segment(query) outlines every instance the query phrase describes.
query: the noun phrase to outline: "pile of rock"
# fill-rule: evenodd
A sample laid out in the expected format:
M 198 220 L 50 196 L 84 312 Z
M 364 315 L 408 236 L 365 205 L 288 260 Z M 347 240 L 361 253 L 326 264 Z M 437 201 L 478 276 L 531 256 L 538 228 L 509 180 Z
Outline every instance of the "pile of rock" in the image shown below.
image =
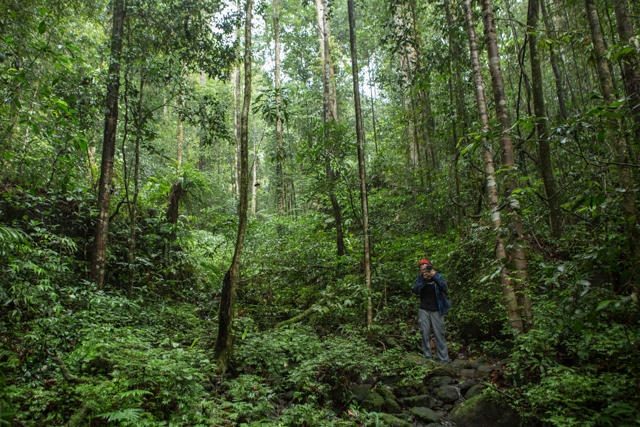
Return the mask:
M 434 364 L 431 374 L 425 379 L 424 386 L 418 390 L 398 385 L 402 377 L 383 378 L 378 380 L 366 379 L 360 384 L 354 385 L 352 400 L 368 411 L 379 413 L 379 418 L 385 425 L 395 427 L 433 427 L 448 426 L 471 427 L 510 427 L 520 425 L 519 414 L 498 397 L 482 393 L 486 386 L 484 381 L 492 371 L 500 370 L 502 365 L 485 363 L 481 360 L 468 360 L 458 359 L 449 365 Z M 432 363 L 412 354 L 409 359 L 417 363 Z

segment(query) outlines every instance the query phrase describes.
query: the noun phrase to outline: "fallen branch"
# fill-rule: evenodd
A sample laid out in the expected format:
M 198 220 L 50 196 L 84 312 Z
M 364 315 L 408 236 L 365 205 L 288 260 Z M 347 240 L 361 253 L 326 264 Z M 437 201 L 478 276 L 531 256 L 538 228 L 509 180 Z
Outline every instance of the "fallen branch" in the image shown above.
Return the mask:
M 274 327 L 274 329 L 278 328 L 301 321 L 308 317 L 315 311 L 316 311 L 316 307 L 312 306 L 312 307 L 306 310 L 302 313 L 299 315 L 284 321 L 277 323 Z
M 99 382 L 90 378 L 76 377 L 70 374 L 65 364 L 62 360 L 57 353 L 53 355 L 47 350 L 47 354 L 52 357 L 52 359 L 59 367 L 64 378 L 70 383 L 81 384 L 81 383 L 92 384 L 96 384 Z

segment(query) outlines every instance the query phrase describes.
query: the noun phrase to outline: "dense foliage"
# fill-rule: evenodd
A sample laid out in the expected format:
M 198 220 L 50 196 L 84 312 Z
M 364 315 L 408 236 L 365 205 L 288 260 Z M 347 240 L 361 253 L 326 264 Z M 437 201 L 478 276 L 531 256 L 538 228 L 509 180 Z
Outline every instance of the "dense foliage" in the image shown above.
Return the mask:
M 364 282 L 363 219 L 357 156 L 346 2 L 327 2 L 336 122 L 323 117 L 323 54 L 314 2 L 280 1 L 255 5 L 252 102 L 249 123 L 250 209 L 236 298 L 233 349 L 229 369 L 221 373 L 214 353 L 224 278 L 233 255 L 238 226 L 242 27 L 242 4 L 204 0 L 186 2 L 126 1 L 119 76 L 120 87 L 104 285 L 95 284 L 90 274 L 96 225 L 114 9 L 112 3 L 75 0 L 66 3 L 2 0 L 0 17 L 0 426 L 192 426 L 225 425 L 328 426 L 383 425 L 379 415 L 354 404 L 355 386 L 370 378 L 401 377 L 401 386 L 418 391 L 431 367 L 414 363 L 408 355 L 420 352 L 416 297 L 411 293 L 419 259 L 428 258 L 447 279 L 453 308 L 446 317 L 450 357 L 504 360 L 508 369 L 491 384 L 519 410 L 527 426 L 640 426 L 640 334 L 638 184 L 640 142 L 638 96 L 629 82 L 639 71 L 640 3 L 630 1 L 626 13 L 633 36 L 625 39 L 620 13 L 624 0 L 594 2 L 606 43 L 599 53 L 587 10 L 592 1 L 543 2 L 537 30 L 531 28 L 531 2 L 493 3 L 515 164 L 505 164 L 498 104 L 494 103 L 481 4 L 472 5 L 490 121 L 485 127 L 478 115 L 465 16 L 460 2 L 421 0 L 356 2 L 362 103 L 365 132 L 372 279 L 370 292 Z M 508 271 L 521 302 L 530 299 L 533 328 L 514 329 L 504 291 L 503 272 Z M 528 44 L 533 39 L 541 57 L 545 117 L 534 106 L 536 84 Z M 275 84 L 274 25 L 280 25 L 282 88 Z M 556 192 L 548 195 L 543 143 L 549 144 Z M 610 103 L 599 66 L 609 63 L 614 100 Z M 518 273 L 511 253 L 520 246 L 526 251 L 526 271 Z M 343 228 L 345 254 L 337 255 L 336 228 Z M 497 206 L 491 204 L 491 182 L 499 188 Z M 504 240 L 507 257 L 496 256 L 497 242 Z M 495 159 L 495 175 L 487 173 L 488 153 Z M 373 324 L 367 325 L 367 303 L 372 302 Z M 553 202 L 557 197 L 560 222 L 554 222 Z M 551 61 L 561 61 L 557 80 Z

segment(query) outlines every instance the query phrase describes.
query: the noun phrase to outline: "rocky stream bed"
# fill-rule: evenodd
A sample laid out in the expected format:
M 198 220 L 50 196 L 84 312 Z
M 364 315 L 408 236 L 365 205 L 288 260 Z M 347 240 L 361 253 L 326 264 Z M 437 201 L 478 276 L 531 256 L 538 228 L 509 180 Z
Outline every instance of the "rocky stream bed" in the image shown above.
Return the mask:
M 499 377 L 505 362 L 491 363 L 481 359 L 475 360 L 467 360 L 460 358 L 448 365 L 427 361 L 416 354 L 409 354 L 408 359 L 418 364 L 434 364 L 430 374 L 424 381 L 425 385 L 418 389 L 402 385 L 402 377 L 374 378 L 365 378 L 352 388 L 352 401 L 368 411 L 379 413 L 379 419 L 385 425 L 395 427 L 434 427 L 447 426 L 470 427 L 519 427 L 521 420 L 516 410 L 512 409 L 498 393 L 487 394 L 482 391 L 489 386 L 488 379 Z

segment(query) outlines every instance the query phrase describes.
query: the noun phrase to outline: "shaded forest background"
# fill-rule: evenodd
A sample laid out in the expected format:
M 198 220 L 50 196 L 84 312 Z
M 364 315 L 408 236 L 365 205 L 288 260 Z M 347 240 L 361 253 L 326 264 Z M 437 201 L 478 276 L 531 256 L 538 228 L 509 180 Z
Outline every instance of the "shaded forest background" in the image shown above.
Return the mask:
M 1 0 L 0 29 L 0 424 L 25 426 L 366 425 L 376 425 L 376 416 L 349 405 L 351 385 L 366 375 L 402 375 L 407 386 L 422 382 L 424 367 L 406 362 L 405 354 L 420 352 L 416 298 L 411 292 L 419 258 L 428 258 L 447 280 L 453 307 L 446 318 L 450 356 L 508 360 L 508 371 L 493 383 L 518 409 L 528 426 L 640 426 L 639 306 L 640 226 L 637 215 L 640 157 L 640 2 L 619 0 L 356 1 L 352 43 L 346 2 L 273 0 L 253 4 L 198 0 L 171 3 L 143 0 L 45 2 Z

